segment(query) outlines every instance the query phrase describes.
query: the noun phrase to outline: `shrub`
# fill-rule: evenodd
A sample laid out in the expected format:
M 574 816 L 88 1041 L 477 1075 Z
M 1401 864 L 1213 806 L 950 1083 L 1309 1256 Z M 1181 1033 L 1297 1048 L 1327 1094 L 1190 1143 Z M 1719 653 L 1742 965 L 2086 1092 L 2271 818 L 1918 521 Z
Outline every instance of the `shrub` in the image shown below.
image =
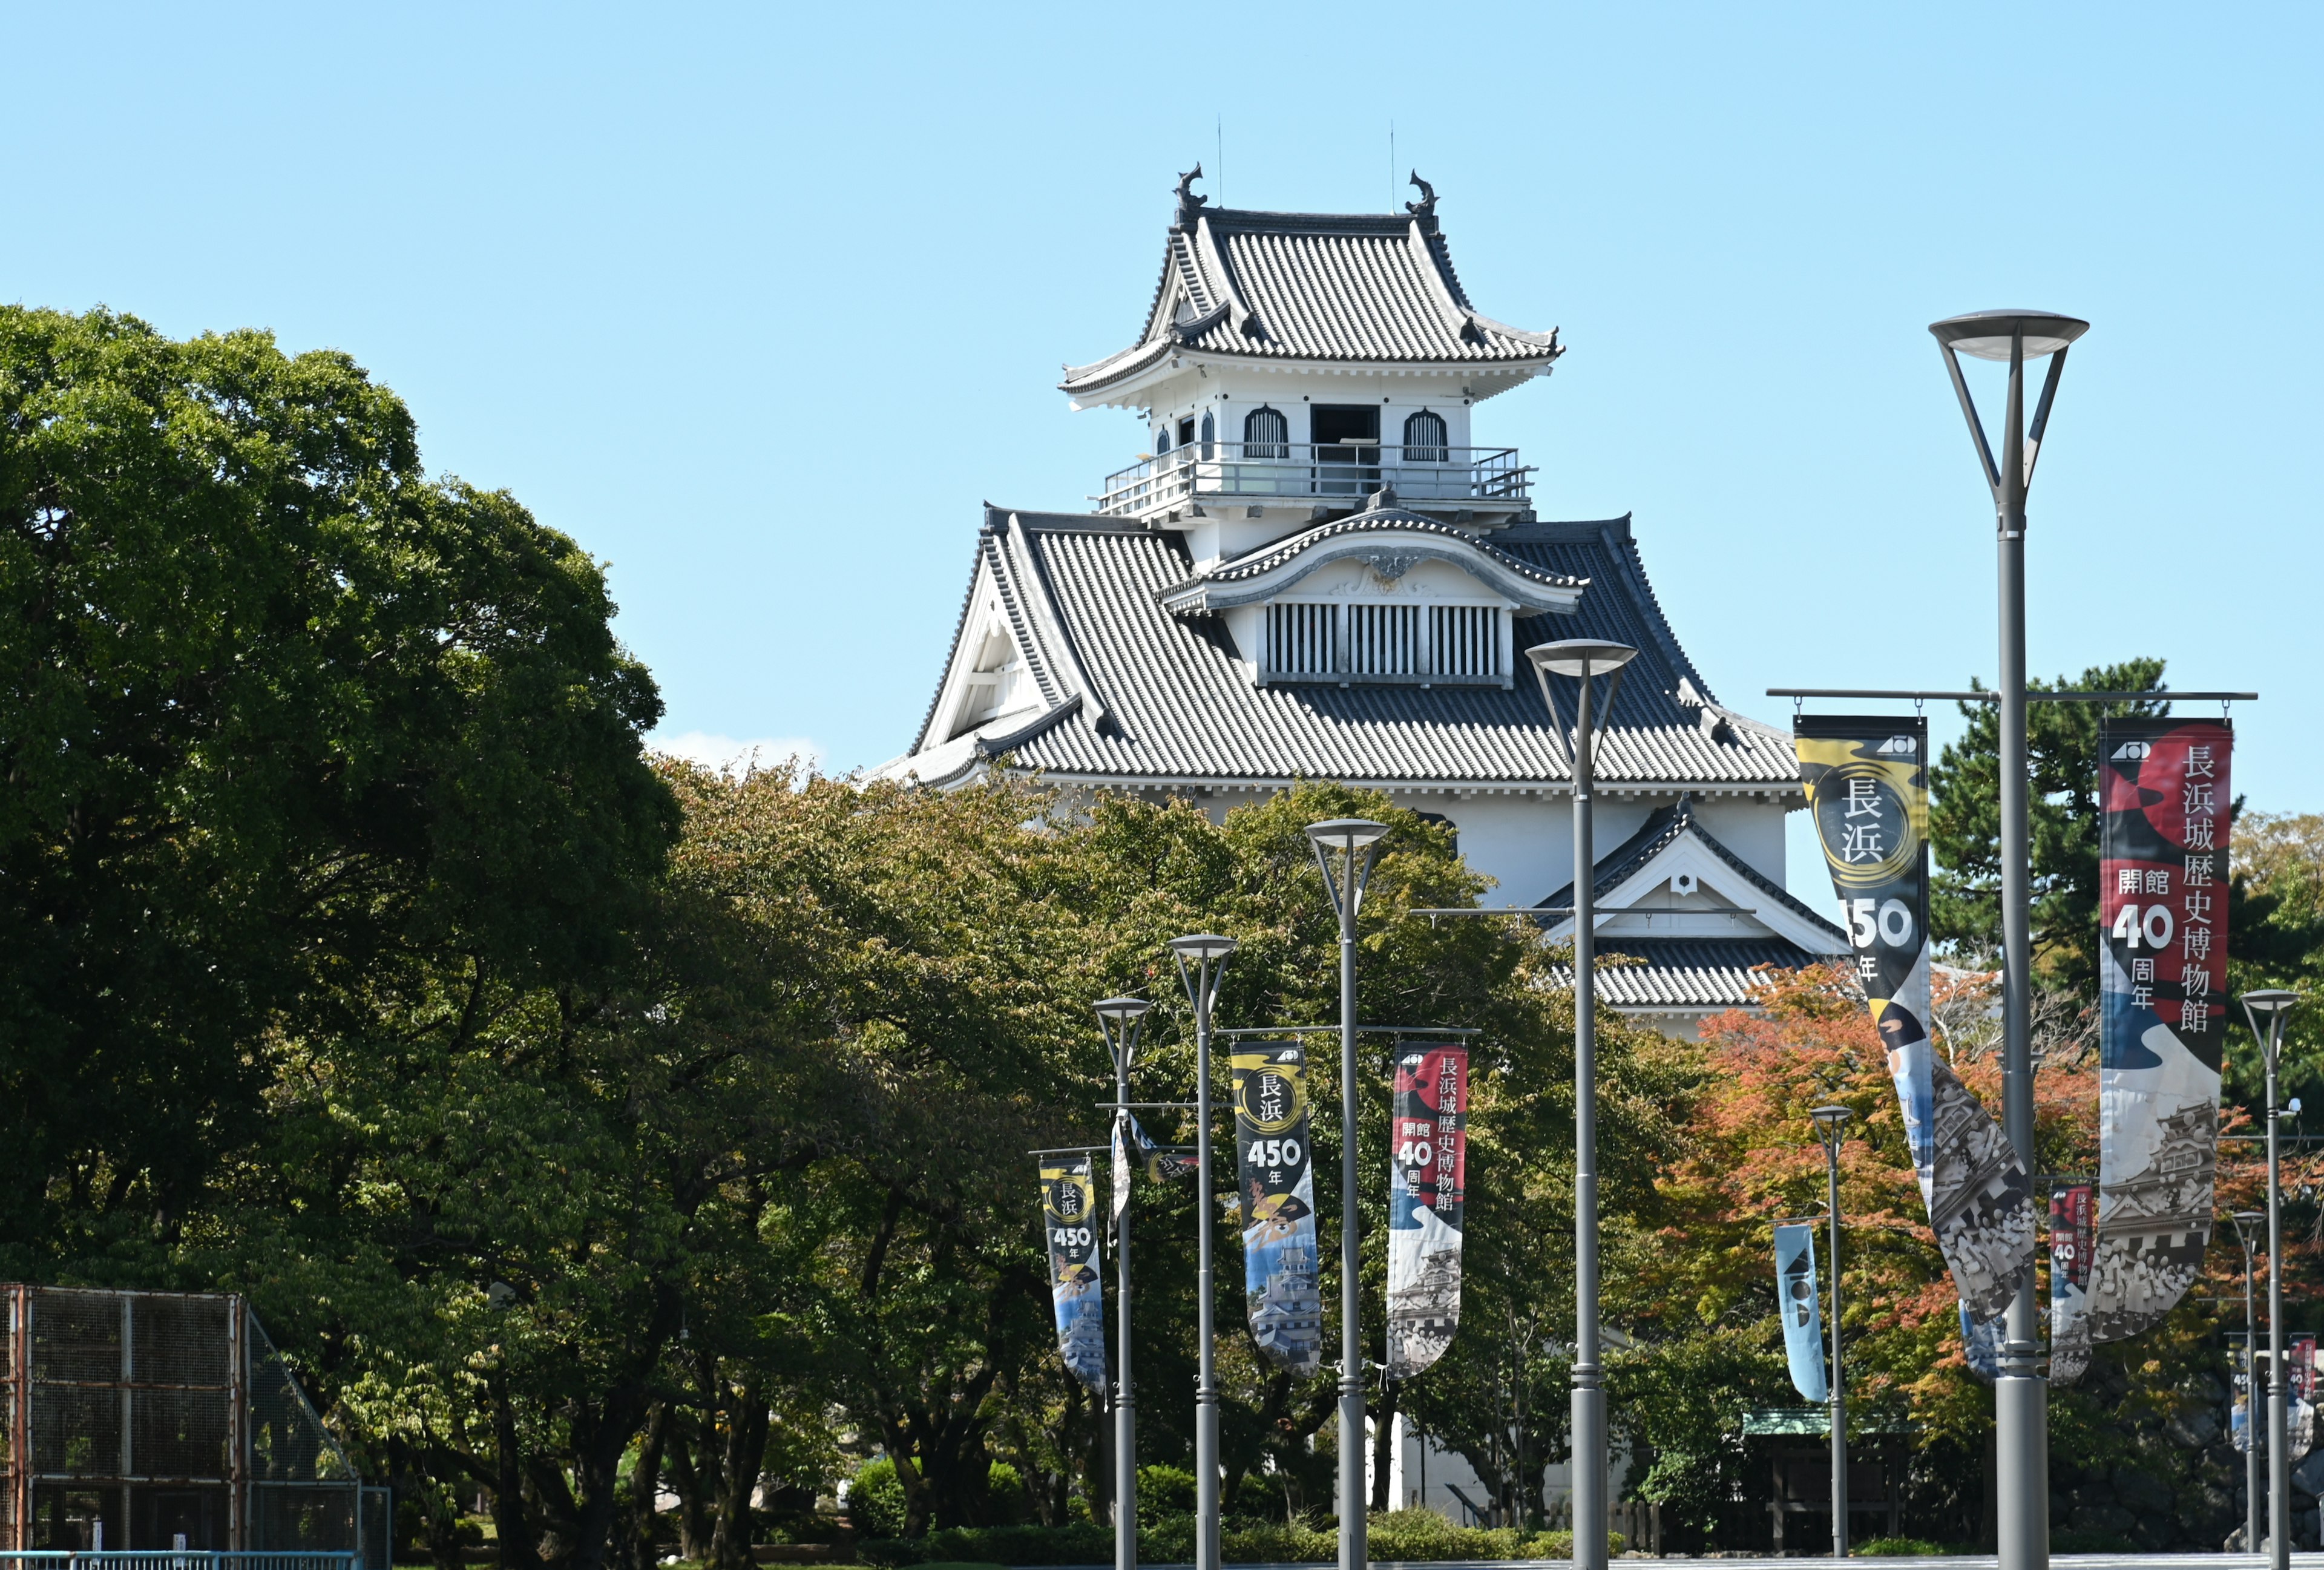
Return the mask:
M 1141 1512 L 1139 1535 L 1139 1558 L 1146 1563 L 1186 1563 L 1194 1559 L 1194 1521 L 1191 1513 L 1159 1516 L 1148 1524 Z
M 1285 1523 L 1266 1523 L 1241 1527 L 1222 1532 L 1221 1556 L 1223 1563 L 1252 1564 L 1328 1561 L 1337 1558 L 1337 1534 Z
M 1159 1464 L 1138 1468 L 1138 1511 L 1141 1530 L 1170 1516 L 1191 1515 L 1196 1505 L 1196 1478 L 1190 1470 Z
M 908 1513 L 903 1488 L 892 1460 L 882 1456 L 864 1464 L 850 1482 L 846 1508 L 860 1532 L 879 1540 L 901 1538 Z M 1018 1471 L 1007 1463 L 992 1462 L 988 1475 L 987 1519 L 1000 1526 L 1020 1521 L 1026 1495 Z
M 929 1534 L 919 1545 L 927 1562 L 993 1562 L 1011 1565 L 1031 1565 L 1103 1563 L 1112 1558 L 1112 1532 L 1106 1527 L 1079 1523 L 1053 1528 L 1028 1525 L 945 1529 Z
M 1525 1542 L 1522 1555 L 1512 1556 L 1530 1558 L 1569 1559 L 1572 1558 L 1573 1538 L 1571 1529 L 1557 1529 L 1538 1534 Z M 1618 1557 L 1626 1549 L 1626 1540 L 1620 1533 L 1609 1531 L 1608 1535 L 1609 1557 Z
M 938 1530 L 922 1538 L 873 1538 L 858 1542 L 857 1556 L 864 1564 L 890 1567 L 997 1564 L 1018 1566 L 1103 1564 L 1112 1556 L 1112 1529 L 1101 1524 L 1077 1523 L 1063 1527 L 1009 1526 Z M 1514 1528 L 1464 1528 L 1429 1510 L 1403 1510 L 1375 1515 L 1370 1528 L 1370 1556 L 1378 1561 L 1434 1562 L 1571 1557 L 1572 1534 L 1554 1531 L 1528 1538 Z M 1231 1525 L 1222 1531 L 1222 1561 L 1230 1564 L 1328 1563 L 1337 1557 L 1336 1528 L 1277 1522 Z M 1148 1563 L 1186 1563 L 1194 1557 L 1194 1519 L 1190 1512 L 1173 1512 L 1144 1523 L 1139 1533 L 1139 1556 Z M 1609 1534 L 1609 1554 L 1619 1555 L 1625 1547 L 1619 1534 Z
M 1853 1555 L 1863 1556 L 1935 1556 L 1959 1552 L 1957 1548 L 1925 1539 L 1900 1536 L 1877 1538 L 1859 1543 L 1851 1551 Z
M 1372 1558 L 1391 1561 L 1439 1561 L 1478 1556 L 1464 1541 L 1471 1533 L 1436 1511 L 1422 1509 L 1409 1509 L 1374 1514 L 1370 1520 L 1368 1540 Z
M 869 1538 L 887 1539 L 901 1538 L 906 1519 L 906 1504 L 903 1488 L 896 1474 L 896 1463 L 883 1456 L 865 1463 L 851 1480 L 846 1501 L 848 1511 L 858 1530 Z

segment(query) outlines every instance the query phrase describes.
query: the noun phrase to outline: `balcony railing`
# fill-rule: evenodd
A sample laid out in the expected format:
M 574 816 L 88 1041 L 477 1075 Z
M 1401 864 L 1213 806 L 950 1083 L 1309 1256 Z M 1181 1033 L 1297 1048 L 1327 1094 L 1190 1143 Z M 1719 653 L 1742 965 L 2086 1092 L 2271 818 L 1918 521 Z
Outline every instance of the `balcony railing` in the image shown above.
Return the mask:
M 1194 442 L 1109 476 L 1097 511 L 1107 515 L 1141 515 L 1185 501 L 1204 499 L 1297 502 L 1357 501 L 1384 486 L 1392 488 L 1399 503 L 1421 503 L 1434 510 L 1467 503 L 1503 513 L 1527 505 L 1529 467 L 1519 463 L 1517 449 L 1334 444 Z

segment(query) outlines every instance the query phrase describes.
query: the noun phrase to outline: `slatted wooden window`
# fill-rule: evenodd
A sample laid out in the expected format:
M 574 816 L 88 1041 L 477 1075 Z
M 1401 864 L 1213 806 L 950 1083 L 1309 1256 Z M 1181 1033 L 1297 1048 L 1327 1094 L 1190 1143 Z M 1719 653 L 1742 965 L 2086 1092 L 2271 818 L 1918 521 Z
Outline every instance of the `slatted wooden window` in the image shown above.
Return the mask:
M 1275 604 L 1268 605 L 1268 667 L 1289 674 L 1330 674 L 1337 669 L 1337 651 L 1335 606 L 1328 604 Z
M 1421 411 L 1407 417 L 1403 427 L 1404 460 L 1412 463 L 1444 463 L 1449 457 L 1447 425 L 1442 416 L 1431 411 Z
M 1491 606 L 1430 606 L 1434 671 L 1442 675 L 1493 676 L 1500 675 L 1499 612 Z
M 1244 457 L 1255 459 L 1282 459 L 1289 457 L 1287 420 L 1282 412 L 1270 407 L 1261 407 L 1251 411 L 1246 416 L 1243 428 Z
M 1417 673 L 1420 667 L 1420 607 L 1414 605 L 1355 605 L 1349 607 L 1350 670 L 1355 673 L 1382 675 Z

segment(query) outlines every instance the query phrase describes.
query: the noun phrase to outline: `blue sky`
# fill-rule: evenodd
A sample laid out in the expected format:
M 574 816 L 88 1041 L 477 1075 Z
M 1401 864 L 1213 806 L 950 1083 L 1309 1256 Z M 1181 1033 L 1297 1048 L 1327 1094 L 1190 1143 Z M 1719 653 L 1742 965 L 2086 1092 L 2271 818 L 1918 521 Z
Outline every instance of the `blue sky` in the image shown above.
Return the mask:
M 2324 808 L 2314 687 L 2319 134 L 2312 78 L 2324 13 L 2298 7 L 1346 5 L 1187 10 L 1084 7 L 0 7 L 18 87 L 0 300 L 134 310 L 171 333 L 265 325 L 290 349 L 345 348 L 413 404 L 431 467 L 514 494 L 611 564 L 624 637 L 662 681 L 665 733 L 809 745 L 835 770 L 883 760 L 907 744 L 936 677 L 965 580 L 980 502 L 1071 510 L 1139 445 L 1129 415 L 1067 411 L 1056 373 L 1130 342 L 1151 290 L 1175 172 L 1202 158 L 1226 205 L 1355 210 L 1395 202 L 1389 153 L 1431 178 L 1465 283 L 1488 315 L 1565 335 L 1557 374 L 1480 409 L 1477 439 L 1521 448 L 1548 517 L 1632 513 L 1665 605 L 1722 700 L 1780 723 L 1768 685 L 1951 686 L 1993 670 L 1991 511 L 1924 324 L 1960 309 L 2026 304 L 2086 315 L 2033 498 L 2031 653 L 2037 674 L 2155 652 L 2181 687 L 2258 688 L 2266 700 L 2239 708 L 2239 788 L 2262 809 Z M 1795 848 L 1794 886 L 1828 898 Z

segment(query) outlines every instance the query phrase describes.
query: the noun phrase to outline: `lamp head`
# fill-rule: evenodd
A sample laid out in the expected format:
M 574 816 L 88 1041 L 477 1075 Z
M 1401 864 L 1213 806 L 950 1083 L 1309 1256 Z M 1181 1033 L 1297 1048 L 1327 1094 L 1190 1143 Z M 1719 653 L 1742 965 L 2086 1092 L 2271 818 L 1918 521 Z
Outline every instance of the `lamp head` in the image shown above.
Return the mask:
M 1945 347 L 1985 360 L 2006 362 L 2010 358 L 2013 337 L 2023 334 L 2024 360 L 2029 363 L 2067 347 L 2089 330 L 2089 321 L 2048 312 L 2020 309 L 1999 309 L 1969 313 L 1931 324 L 1930 330 Z
M 1372 845 L 1388 833 L 1388 826 L 1376 821 L 1358 818 L 1337 818 L 1307 825 L 1305 832 L 1319 847 L 1328 850 L 1345 850 L 1351 853 Z
M 1231 954 L 1238 947 L 1237 940 L 1214 934 L 1194 934 L 1178 937 L 1170 940 L 1168 946 L 1182 960 L 1196 963 L 1208 963 L 1222 959 Z
M 1105 1020 L 1117 1024 L 1133 1022 L 1151 1010 L 1152 1004 L 1145 1000 L 1127 997 L 1116 997 L 1101 1001 L 1093 1005 L 1095 1011 Z
M 2279 988 L 2254 989 L 2243 994 L 2241 1000 L 2252 1034 L 2262 1048 L 2272 1073 L 2280 1047 L 2285 1013 L 2301 999 L 2297 992 Z
M 1544 673 L 1580 679 L 1586 671 L 1591 675 L 1605 674 L 1620 669 L 1635 658 L 1639 651 L 1633 647 L 1601 640 L 1571 639 L 1533 646 L 1525 651 L 1526 659 Z
M 1844 1105 L 1831 1104 L 1812 1109 L 1810 1115 L 1821 1130 L 1836 1132 L 1853 1114 L 1852 1109 Z

